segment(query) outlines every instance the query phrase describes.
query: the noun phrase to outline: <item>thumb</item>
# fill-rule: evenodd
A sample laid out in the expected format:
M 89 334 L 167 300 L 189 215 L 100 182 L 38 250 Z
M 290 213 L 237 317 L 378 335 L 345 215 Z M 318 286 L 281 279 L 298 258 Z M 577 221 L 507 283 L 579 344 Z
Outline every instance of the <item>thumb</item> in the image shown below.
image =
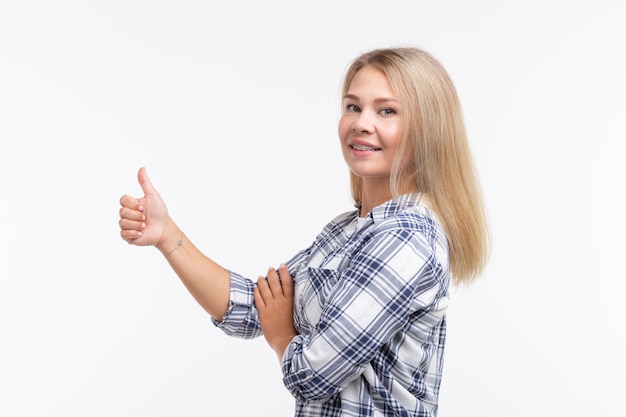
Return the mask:
M 158 194 L 156 190 L 153 186 L 147 174 L 146 168 L 145 167 L 141 167 L 138 173 L 138 180 L 141 187 L 145 195 L 151 195 Z

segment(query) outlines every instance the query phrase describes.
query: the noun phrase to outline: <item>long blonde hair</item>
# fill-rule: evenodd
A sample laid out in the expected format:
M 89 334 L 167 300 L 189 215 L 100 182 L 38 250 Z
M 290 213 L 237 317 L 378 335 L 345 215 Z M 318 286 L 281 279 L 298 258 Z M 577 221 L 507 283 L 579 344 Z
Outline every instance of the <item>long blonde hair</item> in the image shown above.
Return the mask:
M 483 205 L 483 199 L 468 143 L 461 107 L 456 90 L 446 70 L 431 54 L 416 48 L 389 48 L 370 51 L 356 58 L 348 68 L 344 79 L 342 97 L 346 95 L 356 73 L 366 66 L 371 66 L 380 70 L 386 75 L 400 103 L 404 123 L 403 136 L 391 171 L 390 186 L 393 197 L 405 192 L 420 191 L 427 195 L 431 206 L 439 218 L 447 234 L 450 251 L 450 267 L 453 280 L 457 283 L 469 282 L 481 272 L 488 257 L 490 236 Z M 355 201 L 361 201 L 362 183 L 361 178 L 350 173 L 352 196 Z

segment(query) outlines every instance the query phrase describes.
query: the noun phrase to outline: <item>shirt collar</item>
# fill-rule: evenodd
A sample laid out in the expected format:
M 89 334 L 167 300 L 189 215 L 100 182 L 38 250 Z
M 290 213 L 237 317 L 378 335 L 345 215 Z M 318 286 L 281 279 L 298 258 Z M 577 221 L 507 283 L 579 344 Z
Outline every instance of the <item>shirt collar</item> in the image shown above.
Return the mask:
M 385 202 L 373 208 L 365 217 L 372 217 L 374 222 L 378 222 L 396 214 L 405 208 L 419 205 L 422 197 L 422 193 L 418 192 L 401 195 Z M 357 217 L 361 207 L 361 202 L 357 202 L 355 206 L 357 209 Z

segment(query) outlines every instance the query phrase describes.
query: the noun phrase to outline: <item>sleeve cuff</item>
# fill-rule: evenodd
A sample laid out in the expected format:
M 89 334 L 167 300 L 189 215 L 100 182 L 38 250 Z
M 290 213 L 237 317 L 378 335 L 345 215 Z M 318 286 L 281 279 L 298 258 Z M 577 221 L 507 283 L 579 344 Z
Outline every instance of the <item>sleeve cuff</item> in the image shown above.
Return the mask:
M 230 271 L 230 300 L 228 309 L 221 321 L 211 319 L 214 325 L 229 335 L 244 338 L 253 338 L 262 335 L 257 312 L 254 303 L 254 283 L 250 280 Z

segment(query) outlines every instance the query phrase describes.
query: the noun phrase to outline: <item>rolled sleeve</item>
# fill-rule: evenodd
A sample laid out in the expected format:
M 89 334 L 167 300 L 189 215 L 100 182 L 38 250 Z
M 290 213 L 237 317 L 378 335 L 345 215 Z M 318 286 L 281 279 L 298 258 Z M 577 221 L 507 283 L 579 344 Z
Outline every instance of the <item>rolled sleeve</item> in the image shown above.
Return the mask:
M 230 272 L 230 300 L 228 310 L 221 321 L 211 319 L 215 325 L 227 334 L 231 336 L 246 339 L 256 338 L 262 334 L 257 310 L 254 304 L 254 284 L 251 280 L 233 272 Z
M 283 382 L 286 388 L 291 392 L 294 397 L 304 401 L 322 401 L 337 391 L 328 384 L 321 384 L 320 375 L 315 373 L 311 366 L 307 364 L 305 359 L 302 354 L 304 345 L 308 344 L 308 337 L 301 335 L 297 335 L 291 342 L 285 352 L 282 362 Z M 309 381 L 313 378 L 317 378 L 317 381 Z

